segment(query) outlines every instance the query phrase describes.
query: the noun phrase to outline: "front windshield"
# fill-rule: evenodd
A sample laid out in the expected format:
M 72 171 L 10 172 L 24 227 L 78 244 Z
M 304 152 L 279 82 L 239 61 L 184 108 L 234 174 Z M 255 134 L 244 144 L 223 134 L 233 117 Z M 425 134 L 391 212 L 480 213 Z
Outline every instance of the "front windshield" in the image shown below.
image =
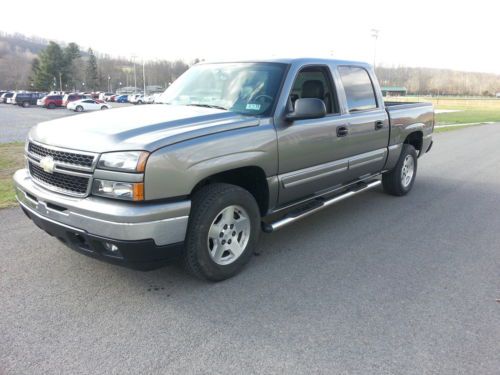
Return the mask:
M 277 63 L 221 63 L 219 64 L 205 64 L 194 66 L 177 79 L 160 97 L 159 102 L 167 104 L 180 105 L 189 105 L 223 109 L 247 115 L 254 115 L 265 116 L 269 115 L 276 100 L 286 65 Z

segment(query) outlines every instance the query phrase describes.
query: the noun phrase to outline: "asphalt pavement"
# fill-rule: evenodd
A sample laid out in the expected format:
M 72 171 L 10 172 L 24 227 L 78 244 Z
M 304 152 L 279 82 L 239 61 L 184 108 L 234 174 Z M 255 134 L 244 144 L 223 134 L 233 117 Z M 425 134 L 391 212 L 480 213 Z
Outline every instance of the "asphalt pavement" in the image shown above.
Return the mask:
M 41 122 L 68 116 L 79 115 L 79 113 L 62 108 L 51 109 L 35 106 L 24 108 L 20 106 L 8 104 L 0 104 L 0 143 L 11 142 L 24 142 L 31 127 Z M 132 105 L 127 103 L 111 103 L 112 109 L 130 105 Z
M 500 125 L 486 125 L 436 135 L 433 150 L 419 161 L 417 180 L 410 195 L 400 198 L 386 195 L 380 190 L 365 193 L 321 212 L 271 235 L 262 235 L 260 250 L 241 275 L 221 283 L 207 283 L 193 279 L 176 265 L 145 273 L 102 263 L 69 250 L 34 226 L 18 209 L 0 210 L 0 363 L 0 374 L 323 374 L 500 374 L 500 264 Z

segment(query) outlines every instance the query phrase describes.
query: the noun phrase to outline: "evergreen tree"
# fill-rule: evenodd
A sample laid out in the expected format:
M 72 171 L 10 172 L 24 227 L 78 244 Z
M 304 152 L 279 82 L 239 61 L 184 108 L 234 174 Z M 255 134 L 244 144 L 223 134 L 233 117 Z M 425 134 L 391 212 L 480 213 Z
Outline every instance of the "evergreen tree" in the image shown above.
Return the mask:
M 81 56 L 79 48 L 77 44 L 73 43 L 69 43 L 67 47 L 65 47 L 63 52 L 64 58 L 64 69 L 62 78 L 64 87 L 68 86 L 69 87 L 75 87 L 77 80 L 78 76 L 77 70 L 76 61 L 78 61 Z
M 94 91 L 98 88 L 99 84 L 99 77 L 97 64 L 97 60 L 91 48 L 89 48 L 88 53 L 89 56 L 88 59 L 86 71 L 86 85 L 89 89 Z
M 56 88 L 59 81 L 59 74 L 63 73 L 65 66 L 65 62 L 63 52 L 59 45 L 54 42 L 50 42 L 46 49 L 45 49 L 40 53 L 38 66 L 36 69 L 34 79 L 34 85 L 37 90 L 51 90 Z

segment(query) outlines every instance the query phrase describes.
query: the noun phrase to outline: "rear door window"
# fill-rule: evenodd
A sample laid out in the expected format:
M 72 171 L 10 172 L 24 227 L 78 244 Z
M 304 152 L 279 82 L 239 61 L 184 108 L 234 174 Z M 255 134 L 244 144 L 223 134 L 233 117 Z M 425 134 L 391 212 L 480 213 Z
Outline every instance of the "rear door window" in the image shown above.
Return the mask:
M 377 108 L 377 103 L 375 93 L 372 82 L 367 71 L 361 67 L 347 66 L 341 66 L 338 68 L 341 79 L 345 91 L 348 108 L 350 112 L 364 111 Z

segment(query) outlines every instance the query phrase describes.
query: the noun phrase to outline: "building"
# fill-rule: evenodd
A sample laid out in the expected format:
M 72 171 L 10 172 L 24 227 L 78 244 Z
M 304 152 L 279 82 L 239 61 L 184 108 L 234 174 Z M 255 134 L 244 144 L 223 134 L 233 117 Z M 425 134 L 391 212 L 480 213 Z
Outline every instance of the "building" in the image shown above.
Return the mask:
M 385 87 L 381 87 L 381 90 L 384 97 L 387 96 L 406 96 L 407 92 L 407 91 L 406 87 L 391 86 L 387 86 Z

